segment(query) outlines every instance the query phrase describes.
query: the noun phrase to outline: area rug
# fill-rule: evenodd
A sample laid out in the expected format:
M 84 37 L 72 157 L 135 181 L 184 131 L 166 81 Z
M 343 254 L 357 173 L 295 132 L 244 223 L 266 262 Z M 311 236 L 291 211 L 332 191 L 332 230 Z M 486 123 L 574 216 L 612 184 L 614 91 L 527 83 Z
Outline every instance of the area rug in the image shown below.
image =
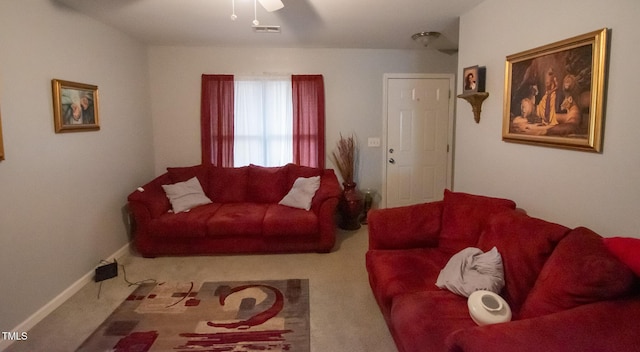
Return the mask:
M 310 351 L 309 334 L 309 284 L 307 279 L 249 282 L 194 282 L 142 284 L 119 306 L 76 351 L 117 351 L 128 352 L 163 351 L 186 352 L 263 351 L 287 351 L 306 352 Z

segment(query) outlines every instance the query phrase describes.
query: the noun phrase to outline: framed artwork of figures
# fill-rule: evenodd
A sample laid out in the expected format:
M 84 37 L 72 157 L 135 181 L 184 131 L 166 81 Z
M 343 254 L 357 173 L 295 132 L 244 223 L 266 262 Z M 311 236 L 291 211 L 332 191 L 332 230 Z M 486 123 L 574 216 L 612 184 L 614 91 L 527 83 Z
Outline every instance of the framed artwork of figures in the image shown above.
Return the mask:
M 505 71 L 505 88 L 502 138 L 504 141 L 597 152 L 601 151 L 603 111 L 607 52 L 607 37 L 608 31 L 606 28 L 519 53 L 507 56 Z

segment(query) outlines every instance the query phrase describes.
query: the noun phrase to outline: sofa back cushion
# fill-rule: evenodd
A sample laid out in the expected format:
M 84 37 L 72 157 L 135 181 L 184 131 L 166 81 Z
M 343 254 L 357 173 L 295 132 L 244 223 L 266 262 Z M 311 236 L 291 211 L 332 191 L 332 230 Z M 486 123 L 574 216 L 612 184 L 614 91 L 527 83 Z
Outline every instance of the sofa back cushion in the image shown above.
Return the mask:
M 167 168 L 167 174 L 172 183 L 184 182 L 194 177 L 198 178 L 206 196 L 216 203 L 234 203 L 243 202 L 266 203 L 278 203 L 290 190 L 298 177 L 305 177 L 322 176 L 327 170 L 290 164 L 280 167 L 265 167 L 251 164 L 243 167 L 217 167 L 209 165 L 198 165 L 186 167 L 173 167 Z
M 510 305 L 513 312 L 517 313 L 534 285 L 542 268 L 557 244 L 570 230 L 566 227 L 529 216 L 516 210 L 499 213 L 490 217 L 479 239 L 477 247 L 484 251 L 491 250 L 495 245 L 502 257 L 505 279 L 505 286 L 503 290 L 503 296 Z
M 200 165 L 191 166 L 187 167 L 168 167 L 167 172 L 173 184 L 187 181 L 193 177 L 197 177 L 197 178 L 205 193 L 205 194 L 209 194 L 209 172 L 210 166 L 200 164 Z
M 211 167 L 209 173 L 209 192 L 205 191 L 208 197 L 215 203 L 230 203 L 245 202 L 247 198 L 247 188 L 249 176 L 249 166 L 234 168 Z
M 307 178 L 318 176 L 322 176 L 325 170 L 320 168 L 316 168 L 305 166 L 298 165 L 291 163 L 285 166 L 287 170 L 287 175 L 288 179 L 286 188 L 288 192 L 294 184 L 295 180 L 300 177 Z
M 277 203 L 286 195 L 289 190 L 291 185 L 288 184 L 288 170 L 286 166 L 278 167 L 264 167 L 251 164 L 248 168 L 247 201 L 258 203 Z
M 442 224 L 442 228 L 439 239 L 439 246 L 441 250 L 451 253 L 456 253 L 468 247 L 475 247 L 483 227 L 487 219 L 493 214 L 510 210 L 515 209 L 516 203 L 507 199 L 495 198 L 450 191 L 445 188 L 443 203 Z
M 600 236 L 587 228 L 581 227 L 573 230 L 563 239 L 559 243 L 544 266 L 531 292 L 522 307 L 520 318 L 531 318 L 573 308 L 585 304 L 618 298 L 631 291 L 634 280 L 634 275 L 632 271 L 608 251 Z

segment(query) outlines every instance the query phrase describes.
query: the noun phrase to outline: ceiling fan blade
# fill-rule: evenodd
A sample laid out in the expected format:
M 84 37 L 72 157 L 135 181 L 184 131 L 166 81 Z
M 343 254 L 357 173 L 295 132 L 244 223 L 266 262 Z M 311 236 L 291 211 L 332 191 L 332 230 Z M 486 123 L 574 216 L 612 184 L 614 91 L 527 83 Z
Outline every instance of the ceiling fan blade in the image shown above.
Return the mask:
M 258 0 L 263 7 L 269 12 L 277 11 L 278 10 L 284 7 L 284 5 L 281 0 Z

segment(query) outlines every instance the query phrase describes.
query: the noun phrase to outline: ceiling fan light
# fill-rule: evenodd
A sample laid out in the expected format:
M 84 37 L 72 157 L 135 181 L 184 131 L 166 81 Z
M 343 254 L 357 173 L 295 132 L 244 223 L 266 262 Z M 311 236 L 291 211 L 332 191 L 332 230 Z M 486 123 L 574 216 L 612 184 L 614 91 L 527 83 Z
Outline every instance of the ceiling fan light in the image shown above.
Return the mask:
M 425 32 L 421 32 L 413 34 L 412 37 L 413 40 L 421 43 L 426 47 L 430 45 L 433 41 L 440 37 L 441 33 L 439 32 L 431 31 L 427 31 Z
M 281 0 L 258 0 L 265 9 L 269 12 L 271 12 L 276 11 L 284 7 L 284 5 Z

